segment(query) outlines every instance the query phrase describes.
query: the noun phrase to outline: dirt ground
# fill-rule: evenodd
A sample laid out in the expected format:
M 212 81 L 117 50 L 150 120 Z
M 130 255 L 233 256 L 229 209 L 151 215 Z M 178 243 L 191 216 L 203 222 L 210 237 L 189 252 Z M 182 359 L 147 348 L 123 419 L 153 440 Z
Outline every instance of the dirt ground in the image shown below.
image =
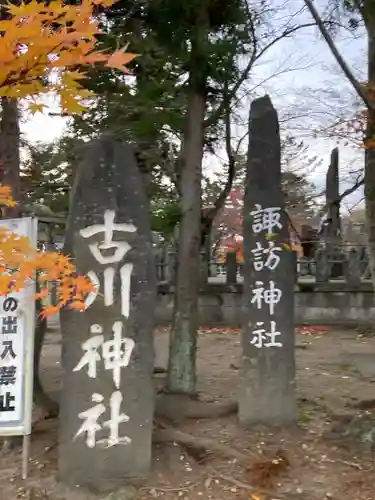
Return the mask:
M 297 334 L 296 352 L 298 376 L 299 427 L 293 430 L 244 429 L 239 426 L 235 414 L 213 420 L 184 420 L 177 428 L 196 437 L 209 438 L 248 455 L 248 462 L 213 454 L 199 456 L 191 450 L 175 445 L 155 445 L 152 472 L 146 485 L 138 491 L 137 500 L 159 498 L 189 500 L 205 499 L 220 500 L 282 500 L 286 499 L 315 500 L 331 499 L 350 500 L 375 500 L 375 473 L 372 434 L 367 432 L 365 439 L 351 435 L 344 430 L 350 428 L 349 422 L 358 419 L 375 417 L 375 338 L 354 330 L 325 329 L 312 332 L 308 330 Z M 23 482 L 20 476 L 21 448 L 3 449 L 0 455 L 0 500 L 23 498 L 30 500 L 73 500 L 86 498 L 80 493 L 65 494 L 56 485 L 57 449 L 57 420 L 43 420 L 36 410 L 32 440 L 29 478 Z M 235 400 L 240 350 L 240 333 L 236 330 L 208 330 L 200 332 L 199 341 L 198 370 L 200 400 L 217 401 Z M 43 355 L 43 378 L 49 391 L 56 392 L 60 383 L 60 338 L 57 330 L 49 333 Z M 156 335 L 157 366 L 166 366 L 168 337 L 166 331 L 159 329 Z M 126 499 L 126 496 L 115 496 L 116 500 Z

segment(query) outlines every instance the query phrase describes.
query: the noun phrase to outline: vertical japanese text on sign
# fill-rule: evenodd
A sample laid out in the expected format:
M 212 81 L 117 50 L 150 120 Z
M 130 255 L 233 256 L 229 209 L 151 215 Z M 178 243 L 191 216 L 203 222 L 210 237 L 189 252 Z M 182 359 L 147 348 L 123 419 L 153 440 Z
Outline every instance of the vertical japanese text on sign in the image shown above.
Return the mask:
M 35 320 L 35 302 L 34 298 L 35 288 L 35 281 L 30 279 L 22 289 L 0 297 L 0 435 L 29 435 L 31 430 L 33 375 L 33 335 Z M 37 219 L 25 218 L 16 219 L 7 219 L 0 222 L 1 227 L 23 237 L 27 237 L 34 248 L 37 244 Z
M 266 234 L 273 234 L 274 228 L 282 229 L 281 218 L 281 207 L 272 207 L 262 208 L 262 206 L 256 203 L 255 208 L 250 214 L 253 218 L 252 229 L 254 233 L 260 233 L 264 230 Z
M 261 204 L 256 204 L 254 210 L 250 212 L 252 219 L 252 229 L 254 234 L 266 233 L 264 235 L 267 240 L 267 245 L 265 249 L 260 241 L 256 241 L 256 247 L 251 250 L 252 256 L 252 264 L 255 272 L 261 272 L 264 268 L 272 272 L 277 268 L 280 262 L 280 254 L 282 248 L 269 239 L 276 229 L 282 230 L 281 215 L 281 207 L 274 207 L 262 208 Z M 252 290 L 253 297 L 250 302 L 255 305 L 257 309 L 261 310 L 265 304 L 267 306 L 271 317 L 274 315 L 275 307 L 279 302 L 282 296 L 282 291 L 278 288 L 273 280 L 269 280 L 269 287 L 262 281 L 260 280 L 255 282 L 255 286 Z M 282 347 L 282 343 L 275 340 L 282 334 L 277 331 L 276 322 L 271 320 L 269 331 L 264 325 L 263 321 L 255 323 L 257 328 L 253 331 L 253 337 L 251 344 L 258 348 L 267 347 Z
M 91 336 L 81 345 L 84 353 L 81 359 L 73 370 L 75 372 L 80 371 L 87 365 L 87 376 L 95 379 L 97 375 L 97 362 L 104 361 L 104 370 L 112 370 L 112 379 L 117 390 L 110 396 L 110 419 L 101 423 L 98 420 L 107 412 L 104 402 L 104 397 L 97 393 L 92 394 L 91 400 L 95 405 L 79 414 L 78 417 L 84 421 L 73 439 L 86 435 L 86 445 L 90 448 L 94 448 L 98 444 L 110 447 L 120 444 L 128 444 L 132 441 L 128 436 L 121 437 L 119 433 L 119 424 L 129 422 L 129 416 L 121 412 L 121 405 L 123 397 L 120 391 L 121 375 L 121 368 L 128 367 L 135 344 L 134 339 L 122 337 L 123 321 L 116 321 L 112 327 L 113 338 L 106 341 L 102 326 L 98 324 L 91 325 L 90 330 Z M 89 244 L 89 248 L 97 263 L 105 265 L 118 263 L 123 259 L 131 248 L 127 241 L 114 241 L 113 236 L 114 231 L 125 233 L 133 233 L 138 229 L 132 224 L 115 224 L 115 211 L 107 210 L 104 213 L 104 224 L 94 225 L 83 229 L 79 232 L 83 238 L 89 238 L 99 233 L 104 233 L 103 241 Z M 131 276 L 133 268 L 133 263 L 124 263 L 120 269 L 121 291 L 121 313 L 125 318 L 129 318 Z M 104 282 L 104 306 L 113 306 L 115 299 L 114 281 L 115 277 L 115 267 L 109 266 L 103 270 Z M 90 307 L 98 296 L 100 285 L 99 278 L 95 272 L 91 271 L 87 274 L 97 289 L 89 295 L 86 301 L 86 306 Z M 96 440 L 96 433 L 104 428 L 109 428 L 109 438 Z M 107 255 L 109 250 L 113 251 L 111 255 Z
M 0 317 L 1 325 L 1 340 L 0 355 L 0 412 L 16 412 L 16 405 L 21 406 L 22 401 L 16 401 L 16 397 L 14 387 L 17 381 L 17 366 L 18 362 L 17 357 L 22 356 L 22 352 L 16 353 L 18 345 L 18 341 L 14 337 L 18 332 L 18 319 L 16 315 L 18 310 L 19 302 L 15 297 L 6 297 L 3 303 L 2 314 L 8 314 Z M 15 315 L 9 315 L 13 313 Z M 4 387 L 5 393 L 3 391 Z
M 91 243 L 89 246 L 91 252 L 97 262 L 104 265 L 117 263 L 121 261 L 132 247 L 125 241 L 113 241 L 113 235 L 114 231 L 126 233 L 134 233 L 138 229 L 132 224 L 114 224 L 115 212 L 107 209 L 104 213 L 104 224 L 90 226 L 81 230 L 80 233 L 83 238 L 89 238 L 99 233 L 104 233 L 104 240 L 100 243 Z M 120 268 L 121 290 L 121 309 L 123 316 L 128 317 L 130 308 L 130 284 L 133 267 L 133 263 L 126 263 Z M 114 286 L 115 268 L 110 266 L 104 270 L 104 302 L 106 306 L 111 306 L 114 302 Z M 91 271 L 87 275 L 92 281 L 96 289 L 95 292 L 90 293 L 86 301 L 86 307 L 90 307 L 95 300 L 99 292 L 99 280 L 95 272 Z M 108 250 L 114 250 L 113 255 L 106 255 Z

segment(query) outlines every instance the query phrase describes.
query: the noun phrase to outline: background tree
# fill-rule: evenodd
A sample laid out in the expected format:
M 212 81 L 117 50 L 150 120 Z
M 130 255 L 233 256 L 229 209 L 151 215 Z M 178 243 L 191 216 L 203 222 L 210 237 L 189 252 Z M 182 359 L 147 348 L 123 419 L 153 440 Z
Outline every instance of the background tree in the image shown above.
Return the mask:
M 84 76 L 83 65 L 100 63 L 126 72 L 125 64 L 133 59 L 134 55 L 121 50 L 109 53 L 95 51 L 99 26 L 95 13 L 99 4 L 110 5 L 111 1 L 98 1 L 82 0 L 79 6 L 56 2 L 46 5 L 35 0 L 26 3 L 3 5 L 0 26 L 0 92 L 2 108 L 0 127 L 0 154 L 1 180 L 10 184 L 1 188 L 2 203 L 8 210 L 5 215 L 12 215 L 9 211 L 17 205 L 10 197 L 12 190 L 19 201 L 21 193 L 20 184 L 20 144 L 17 99 L 25 100 L 31 112 L 41 111 L 45 105 L 40 101 L 40 94 L 52 92 L 59 97 L 61 107 L 64 113 L 80 112 L 85 107 L 82 101 L 91 95 L 79 82 Z M 36 276 L 37 288 L 37 310 L 41 312 L 57 312 L 66 305 L 83 310 L 85 293 L 93 289 L 92 284 L 84 277 L 76 276 L 75 269 L 67 257 L 55 252 L 41 252 L 31 246 L 27 238 L 20 238 L 2 228 L 0 237 L 1 259 L 0 294 L 5 295 L 24 287 L 25 283 Z M 38 317 L 35 342 L 34 375 L 35 394 L 42 404 L 46 403 L 48 411 L 54 411 L 54 406 L 42 391 L 38 376 L 39 360 L 47 323 Z M 57 304 L 43 309 L 41 302 L 49 293 L 46 281 L 57 281 Z M 26 173 L 32 181 L 37 165 L 32 160 Z M 18 205 L 18 215 L 23 207 Z M 35 192 L 37 187 L 30 184 Z
M 27 144 L 25 158 L 21 165 L 21 187 L 22 197 L 25 204 L 38 204 L 49 208 L 52 214 L 67 216 L 69 208 L 69 191 L 72 185 L 72 178 L 71 167 L 66 160 L 66 154 L 59 143 L 48 143 L 44 144 L 39 142 L 35 144 Z
M 366 113 L 366 125 L 363 143 L 366 149 L 364 173 L 364 184 L 368 238 L 371 274 L 374 287 L 375 287 L 375 150 L 374 146 L 375 130 L 375 15 L 375 4 L 370 0 L 347 0 L 343 1 L 335 0 L 334 4 L 336 13 L 343 11 L 348 14 L 349 25 L 356 28 L 361 22 L 365 27 L 368 39 L 368 80 L 366 84 L 361 83 L 351 69 L 338 49 L 331 34 L 325 25 L 323 20 L 315 6 L 312 0 L 304 0 L 304 1 L 335 59 L 365 107 Z
M 166 228 L 169 235 L 173 234 L 172 227 L 179 222 L 178 267 L 168 383 L 171 391 L 190 393 L 195 391 L 195 351 L 198 316 L 197 302 L 200 279 L 200 249 L 205 247 L 215 216 L 222 207 L 231 188 L 234 177 L 234 151 L 231 127 L 235 109 L 241 108 L 240 91 L 258 60 L 282 38 L 291 34 L 303 26 L 294 23 L 294 14 L 275 26 L 262 20 L 270 14 L 270 6 L 266 3 L 250 6 L 246 0 L 223 1 L 219 0 L 189 0 L 177 6 L 175 0 L 152 0 L 146 4 L 135 1 L 117 3 L 106 11 L 100 43 L 104 50 L 126 40 L 131 42 L 132 51 L 140 54 L 131 65 L 135 79 L 129 87 L 125 79 L 115 78 L 111 67 L 104 72 L 90 71 L 84 83 L 88 90 L 95 91 L 97 96 L 88 110 L 72 122 L 70 135 L 83 139 L 92 138 L 105 129 L 134 144 L 139 149 L 138 159 L 150 197 L 154 196 L 153 223 L 160 228 Z M 228 158 L 226 178 L 217 194 L 217 198 L 203 208 L 205 176 L 203 161 L 222 147 L 224 142 Z
M 97 18 L 94 14 L 98 4 L 111 5 L 112 0 L 105 0 L 94 3 L 89 0 L 82 0 L 79 6 L 55 2 L 48 5 L 33 0 L 25 4 L 12 4 L 2 5 L 0 49 L 0 92 L 2 111 L 0 125 L 0 154 L 2 181 L 11 187 L 16 199 L 20 200 L 20 139 L 17 100 L 23 99 L 32 113 L 43 110 L 45 105 L 41 100 L 41 95 L 52 92 L 57 96 L 63 113 L 77 113 L 84 109 L 84 101 L 92 94 L 79 83 L 84 76 L 83 65 L 100 63 L 126 72 L 125 64 L 133 59 L 134 55 L 121 50 L 109 53 L 95 51 L 96 37 L 100 32 Z
M 310 226 L 317 212 L 318 206 L 316 199 L 317 193 L 314 186 L 309 182 L 303 174 L 298 174 L 290 170 L 285 170 L 282 175 L 282 184 L 285 195 L 286 209 L 291 221 L 291 231 L 297 231 L 297 236 L 301 237 L 301 228 L 305 225 Z M 242 181 L 241 187 L 234 187 L 230 193 L 223 208 L 215 219 L 213 231 L 212 246 L 213 251 L 217 250 L 221 256 L 234 247 L 240 251 L 238 255 L 242 262 L 242 242 L 243 228 L 243 202 L 244 190 Z

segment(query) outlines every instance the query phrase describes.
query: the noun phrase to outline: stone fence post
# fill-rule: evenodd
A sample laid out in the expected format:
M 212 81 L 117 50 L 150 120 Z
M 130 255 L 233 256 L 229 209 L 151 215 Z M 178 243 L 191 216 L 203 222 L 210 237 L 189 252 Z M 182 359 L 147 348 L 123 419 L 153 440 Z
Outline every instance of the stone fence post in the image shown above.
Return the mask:
M 232 285 L 237 283 L 237 257 L 235 252 L 228 252 L 226 255 L 226 262 L 225 260 L 226 268 L 226 282 L 228 285 Z

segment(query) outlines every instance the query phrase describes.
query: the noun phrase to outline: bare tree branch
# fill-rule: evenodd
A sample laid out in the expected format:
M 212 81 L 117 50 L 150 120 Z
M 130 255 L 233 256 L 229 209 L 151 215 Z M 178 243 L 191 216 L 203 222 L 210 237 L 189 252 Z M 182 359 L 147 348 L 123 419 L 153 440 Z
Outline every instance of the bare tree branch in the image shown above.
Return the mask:
M 217 213 L 221 209 L 224 204 L 227 197 L 232 187 L 233 182 L 235 175 L 235 156 L 231 144 L 231 135 L 230 112 L 230 104 L 229 97 L 225 97 L 226 104 L 225 127 L 225 136 L 226 150 L 228 158 L 228 167 L 227 180 L 225 185 L 214 204 Z
M 356 78 L 344 59 L 338 50 L 331 36 L 317 10 L 314 5 L 313 0 L 304 0 L 305 3 L 315 21 L 318 28 L 320 32 L 324 38 L 326 42 L 337 62 L 357 93 L 368 109 L 373 109 L 375 112 L 375 108 L 364 89 L 360 83 Z
M 349 188 L 346 189 L 340 196 L 338 201 L 341 202 L 344 198 L 348 196 L 354 192 L 360 187 L 363 185 L 364 185 L 364 179 L 363 177 L 359 179 L 358 179 L 354 185 Z
M 304 28 L 309 27 L 315 26 L 315 23 L 306 23 L 287 29 L 285 29 L 282 34 L 276 37 L 258 52 L 257 48 L 255 44 L 249 61 L 241 75 L 236 83 L 229 92 L 229 101 L 231 101 L 236 94 L 238 90 L 243 83 L 247 78 L 256 61 L 260 58 L 272 47 L 278 42 L 283 39 L 291 35 L 297 31 Z M 221 103 L 204 122 L 205 127 L 213 125 L 220 117 L 225 109 L 226 105 L 223 98 L 223 100 Z
M 330 205 L 340 203 L 343 199 L 351 194 L 361 187 L 364 183 L 364 178 L 361 176 L 359 176 L 355 183 L 350 187 L 345 190 L 339 197 L 338 199 L 332 201 L 330 204 L 326 203 L 319 212 L 319 215 L 322 216 L 327 212 Z
M 231 116 L 229 95 L 227 91 L 224 92 L 225 114 L 225 137 L 226 151 L 228 158 L 228 170 L 226 183 L 217 198 L 212 207 L 209 208 L 204 211 L 202 225 L 202 241 L 204 236 L 210 232 L 214 220 L 219 211 L 222 209 L 229 194 L 232 188 L 235 175 L 235 156 L 231 144 L 231 124 L 230 120 Z

